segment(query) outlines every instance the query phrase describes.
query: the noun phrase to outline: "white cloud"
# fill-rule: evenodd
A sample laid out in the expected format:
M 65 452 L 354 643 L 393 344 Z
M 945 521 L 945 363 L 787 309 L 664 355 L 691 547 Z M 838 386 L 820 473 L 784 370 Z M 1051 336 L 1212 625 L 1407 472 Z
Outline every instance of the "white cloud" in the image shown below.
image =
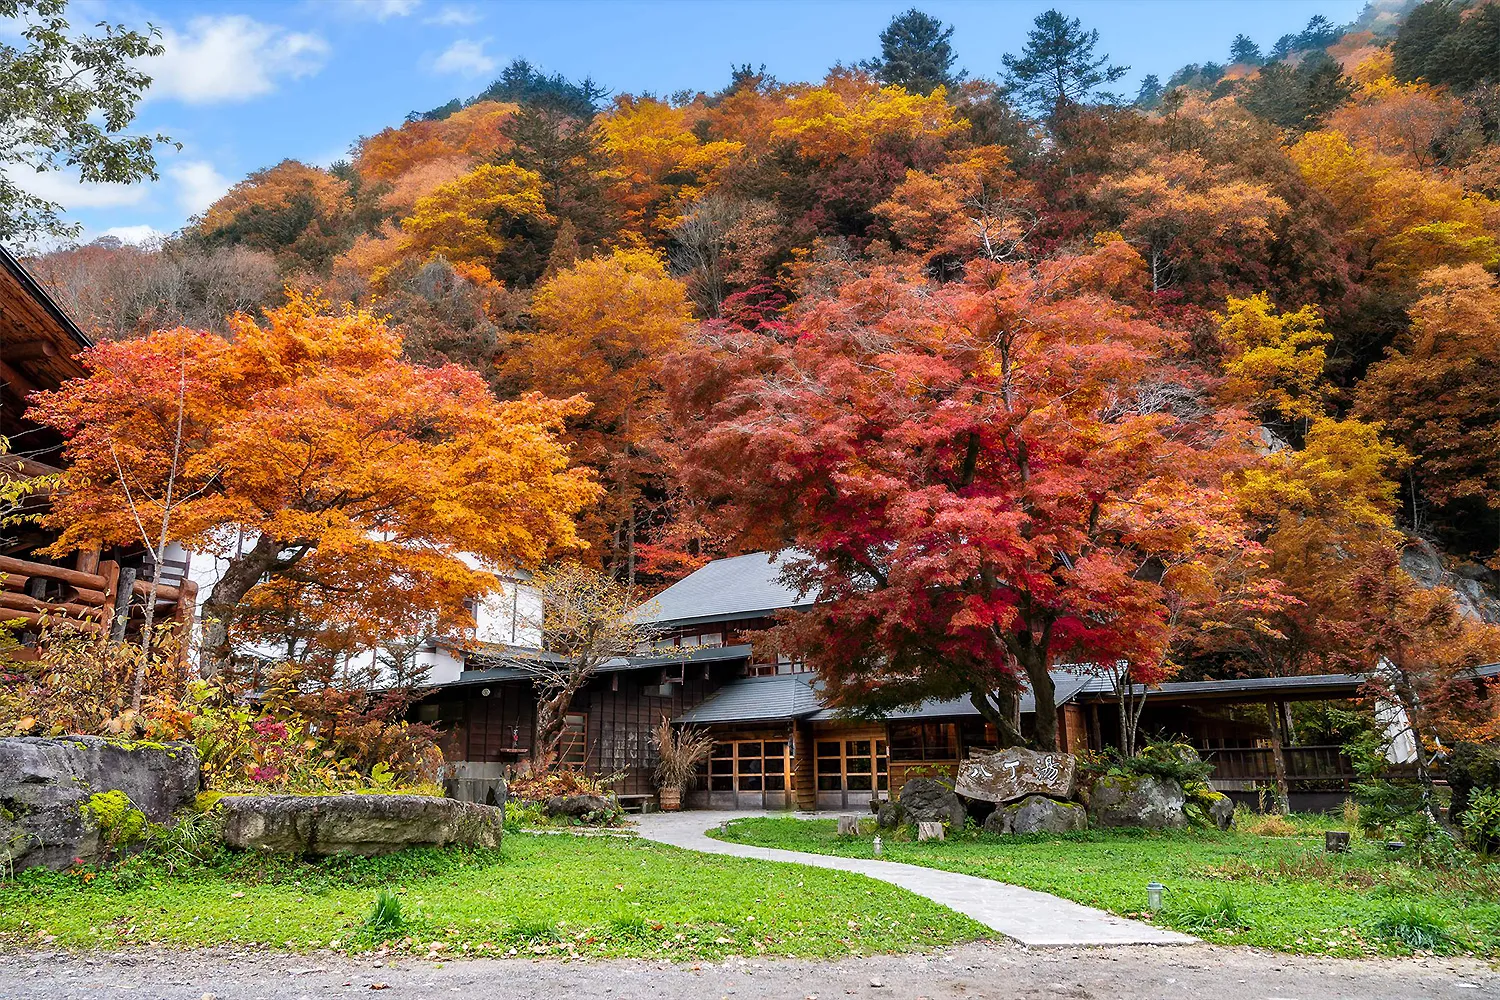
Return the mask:
M 202 213 L 231 186 L 231 182 L 217 172 L 210 162 L 199 160 L 174 163 L 165 171 L 178 185 L 177 201 L 180 208 L 190 216 Z
M 116 226 L 105 230 L 100 236 L 117 238 L 123 243 L 139 246 L 153 244 L 161 240 L 166 235 L 149 224 L 141 224 L 129 226 Z
M 76 171 L 64 170 L 38 172 L 15 164 L 4 167 L 8 179 L 18 187 L 31 194 L 62 206 L 67 210 L 94 208 L 109 208 L 136 205 L 146 198 L 149 189 L 145 184 L 83 183 Z
M 450 6 L 445 6 L 436 14 L 426 19 L 426 23 L 447 26 L 465 26 L 475 24 L 482 20 L 482 15 L 474 10 Z
M 321 37 L 259 22 L 243 15 L 193 17 L 185 33 L 164 27 L 161 39 L 166 51 L 162 56 L 142 61 L 142 68 L 154 78 L 147 97 L 176 99 L 191 104 L 244 100 L 274 91 L 280 78 L 298 79 L 318 72 L 331 50 Z
M 420 4 L 420 0 L 347 0 L 343 8 L 382 22 L 394 17 L 405 17 L 414 12 Z
M 493 72 L 497 65 L 496 59 L 485 53 L 484 47 L 488 39 L 474 40 L 457 40 L 435 59 L 432 70 L 439 73 L 452 73 L 467 76 L 479 76 Z

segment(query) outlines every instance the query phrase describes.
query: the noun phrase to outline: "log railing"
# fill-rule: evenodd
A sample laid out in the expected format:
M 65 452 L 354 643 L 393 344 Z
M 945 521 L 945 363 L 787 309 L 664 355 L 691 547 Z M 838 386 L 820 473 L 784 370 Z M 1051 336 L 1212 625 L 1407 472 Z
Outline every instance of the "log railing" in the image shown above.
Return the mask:
M 40 626 L 46 616 L 63 616 L 93 631 L 106 630 L 112 638 L 121 639 L 139 628 L 132 625 L 150 595 L 151 581 L 139 579 L 137 570 L 110 560 L 101 560 L 99 551 L 79 553 L 72 568 L 0 555 L 0 622 L 20 622 L 24 626 Z M 171 623 L 185 657 L 188 627 L 191 621 L 198 586 L 190 580 L 178 585 L 160 584 L 157 589 L 155 621 Z
M 1351 763 L 1340 746 L 1292 746 L 1284 749 L 1288 782 L 1293 790 L 1346 790 L 1356 776 Z M 1205 750 L 1202 757 L 1215 768 L 1211 778 L 1216 788 L 1235 790 L 1272 784 L 1275 780 L 1275 766 L 1272 747 L 1253 747 Z

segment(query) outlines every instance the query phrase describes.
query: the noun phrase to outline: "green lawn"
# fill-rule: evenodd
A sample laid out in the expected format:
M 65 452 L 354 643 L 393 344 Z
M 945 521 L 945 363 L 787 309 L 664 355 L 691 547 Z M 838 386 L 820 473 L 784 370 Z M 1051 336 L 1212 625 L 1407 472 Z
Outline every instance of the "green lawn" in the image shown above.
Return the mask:
M 377 859 L 331 859 L 314 863 L 221 853 L 206 864 L 177 864 L 174 874 L 161 859 L 136 859 L 114 868 L 56 874 L 32 870 L 0 885 L 0 944 L 15 947 L 45 943 L 72 948 L 103 948 L 157 942 L 183 946 L 241 942 L 295 949 L 366 950 L 381 944 L 363 925 L 381 888 L 396 891 L 407 923 L 386 942 L 425 955 L 437 941 L 445 954 L 623 956 L 699 959 L 758 954 L 818 957 L 924 948 L 986 937 L 984 926 L 886 883 L 844 873 L 698 854 L 640 840 L 511 833 L 499 851 L 416 850 Z
M 1215 942 L 1255 945 L 1289 952 L 1343 956 L 1411 953 L 1424 925 L 1447 936 L 1434 950 L 1500 956 L 1500 863 L 1473 862 L 1460 870 L 1441 872 L 1395 858 L 1378 845 L 1357 838 L 1348 855 L 1325 855 L 1321 830 L 1328 825 L 1303 817 L 1296 837 L 1266 837 L 1195 829 L 1175 832 L 1097 831 L 1059 836 L 1003 837 L 966 830 L 944 842 L 917 843 L 885 836 L 883 858 L 964 873 L 1037 889 L 1126 916 L 1145 917 Z M 773 818 L 736 821 L 721 839 L 792 850 L 871 858 L 873 837 L 838 838 L 835 821 Z M 1168 886 L 1161 913 L 1147 915 L 1146 883 L 1154 878 Z

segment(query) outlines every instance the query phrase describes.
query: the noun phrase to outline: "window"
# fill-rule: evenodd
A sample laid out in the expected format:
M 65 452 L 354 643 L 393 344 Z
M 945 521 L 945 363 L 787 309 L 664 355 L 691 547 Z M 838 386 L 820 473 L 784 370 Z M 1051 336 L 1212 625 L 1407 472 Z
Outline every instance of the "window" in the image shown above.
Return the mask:
M 883 791 L 888 789 L 888 755 L 886 741 L 877 739 L 856 739 L 840 741 L 819 741 L 816 745 L 816 777 L 818 791 Z
M 741 741 L 715 744 L 708 762 L 708 785 L 710 791 L 725 792 L 783 792 L 789 788 L 787 745 L 784 741 Z
M 569 713 L 564 716 L 564 730 L 560 752 L 560 763 L 567 765 L 584 766 L 587 760 L 587 716 L 583 713 Z
M 890 756 L 897 761 L 955 760 L 958 756 L 956 728 L 952 723 L 898 723 L 891 726 L 891 741 Z

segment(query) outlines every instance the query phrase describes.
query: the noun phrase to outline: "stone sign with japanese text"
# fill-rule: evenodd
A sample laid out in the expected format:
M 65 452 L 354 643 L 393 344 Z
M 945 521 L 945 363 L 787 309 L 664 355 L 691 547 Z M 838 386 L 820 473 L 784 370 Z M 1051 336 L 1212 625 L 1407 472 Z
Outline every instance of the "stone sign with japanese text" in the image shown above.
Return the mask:
M 1076 761 L 1072 755 L 1058 752 L 1037 752 L 1019 748 L 1012 748 L 996 752 L 975 754 L 960 764 L 954 791 L 960 796 L 997 803 L 1005 803 L 1035 794 L 1066 800 L 1072 798 L 1075 787 Z

